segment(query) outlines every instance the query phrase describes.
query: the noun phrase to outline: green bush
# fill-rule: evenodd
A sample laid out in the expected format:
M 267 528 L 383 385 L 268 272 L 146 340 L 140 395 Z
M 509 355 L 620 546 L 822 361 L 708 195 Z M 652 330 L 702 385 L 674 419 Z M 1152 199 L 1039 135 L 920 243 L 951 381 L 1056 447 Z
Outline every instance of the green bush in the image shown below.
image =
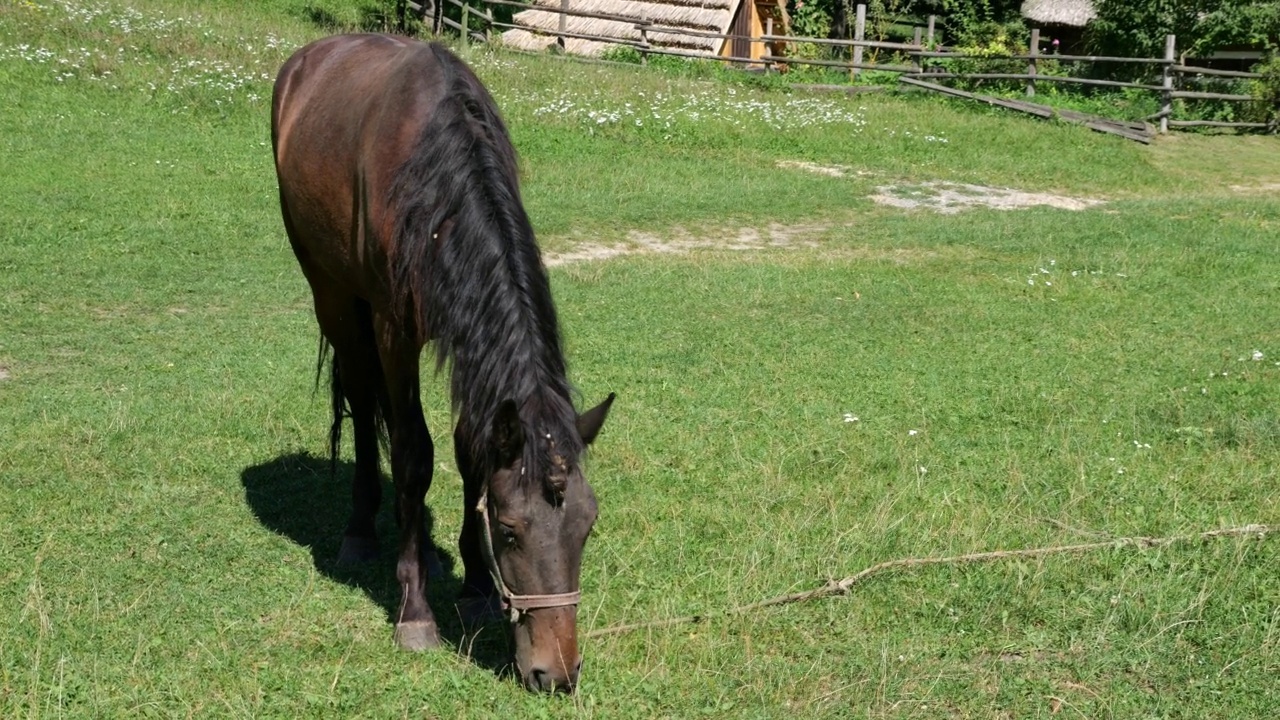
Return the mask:
M 1029 38 L 1021 21 L 1004 23 L 992 22 L 979 23 L 969 28 L 962 44 L 955 47 L 956 51 L 975 57 L 946 58 L 938 64 L 949 72 L 968 74 L 1018 74 L 1026 72 L 1026 61 L 1015 60 L 1012 56 L 1026 53 L 1028 49 L 1024 38 Z M 1015 87 L 1022 87 L 1022 81 L 965 80 L 959 78 L 954 86 L 964 89 L 1006 90 Z
M 1264 122 L 1268 124 L 1268 132 L 1274 133 L 1280 130 L 1280 56 L 1274 55 L 1254 69 L 1262 75 L 1261 79 L 1250 81 L 1250 93 L 1256 100 L 1247 110 L 1247 121 L 1256 122 Z
M 613 62 L 619 62 L 633 64 L 641 64 L 641 54 L 636 48 L 625 45 L 611 45 L 601 53 L 601 59 Z
M 1133 57 L 1163 57 L 1166 34 L 1176 35 L 1178 49 L 1193 55 L 1206 55 L 1224 46 L 1241 45 L 1274 49 L 1280 41 L 1280 1 L 1234 0 L 1101 0 L 1095 4 L 1098 16 L 1088 27 L 1086 36 L 1090 50 L 1098 54 Z

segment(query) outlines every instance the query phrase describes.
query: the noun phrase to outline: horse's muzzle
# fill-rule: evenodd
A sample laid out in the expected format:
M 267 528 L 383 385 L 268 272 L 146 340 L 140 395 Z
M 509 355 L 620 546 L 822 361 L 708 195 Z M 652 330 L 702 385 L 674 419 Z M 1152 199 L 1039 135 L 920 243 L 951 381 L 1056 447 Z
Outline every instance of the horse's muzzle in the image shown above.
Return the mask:
M 526 689 L 536 692 L 558 693 L 556 692 L 572 693 L 576 687 L 582 664 L 582 660 L 580 656 L 568 672 L 562 668 L 556 669 L 535 667 L 526 672 L 522 679 Z
M 554 608 L 539 609 L 524 613 L 512 627 L 515 643 L 515 660 L 521 680 L 527 689 L 537 692 L 572 692 L 577 685 L 582 662 L 578 649 L 576 627 L 576 606 L 563 606 Z

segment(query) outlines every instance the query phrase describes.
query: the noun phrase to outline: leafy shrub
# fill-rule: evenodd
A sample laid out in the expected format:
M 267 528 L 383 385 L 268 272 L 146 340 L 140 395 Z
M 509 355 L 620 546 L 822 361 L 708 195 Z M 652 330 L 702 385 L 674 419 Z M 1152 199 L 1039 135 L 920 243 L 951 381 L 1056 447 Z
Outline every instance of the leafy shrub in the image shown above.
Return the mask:
M 1274 133 L 1280 130 L 1280 56 L 1273 55 L 1267 61 L 1257 66 L 1254 71 L 1261 73 L 1262 78 L 1250 82 L 1250 94 L 1256 99 L 1247 112 L 1247 121 L 1256 122 L 1264 122 L 1268 124 L 1268 132 Z
M 1021 0 L 917 0 L 910 5 L 910 10 L 922 16 L 938 15 L 937 30 L 948 46 L 983 44 L 979 39 L 994 26 L 1012 23 L 1021 23 Z
M 1086 37 L 1090 49 L 1098 54 L 1133 57 L 1163 57 L 1166 35 L 1175 34 L 1180 49 L 1195 55 L 1206 55 L 1224 46 L 1239 45 L 1276 49 L 1280 40 L 1280 0 L 1260 1 L 1254 0 L 1100 0 L 1095 5 L 1098 16 L 1088 27 Z
M 1019 21 L 1006 23 L 986 22 L 969 28 L 962 44 L 955 46 L 954 50 L 974 57 L 946 58 L 938 64 L 949 72 L 961 74 L 1020 74 L 1026 71 L 1026 61 L 1012 59 L 1013 55 L 1027 53 L 1025 26 Z M 955 86 L 967 89 L 974 89 L 981 86 L 991 89 L 1000 89 L 1017 84 L 1021 86 L 1021 81 L 996 81 L 980 80 L 959 80 Z
M 633 64 L 641 64 L 641 53 L 636 48 L 626 45 L 611 45 L 604 50 L 601 54 L 601 59 L 614 62 L 619 62 Z
M 1204 55 L 1224 46 L 1239 45 L 1263 48 L 1274 51 L 1280 47 L 1280 2 L 1242 2 L 1224 2 L 1221 7 L 1200 17 L 1196 29 L 1197 35 L 1191 48 L 1193 54 Z

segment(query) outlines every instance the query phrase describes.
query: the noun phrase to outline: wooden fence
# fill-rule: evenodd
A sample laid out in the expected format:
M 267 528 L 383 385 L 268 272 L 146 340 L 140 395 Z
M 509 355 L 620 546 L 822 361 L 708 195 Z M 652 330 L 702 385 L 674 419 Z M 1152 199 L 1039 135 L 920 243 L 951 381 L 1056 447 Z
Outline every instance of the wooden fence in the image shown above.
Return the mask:
M 644 65 L 652 54 L 758 64 L 766 71 L 776 71 L 788 65 L 810 65 L 850 70 L 852 80 L 865 70 L 898 73 L 901 85 L 973 99 L 1044 117 L 1055 117 L 1148 143 L 1157 128 L 1146 124 L 1157 120 L 1160 134 L 1176 128 L 1211 127 L 1260 130 L 1269 128 L 1267 123 L 1174 119 L 1175 100 L 1212 100 L 1232 102 L 1254 102 L 1252 95 L 1182 89 L 1185 85 L 1216 78 L 1261 79 L 1258 73 L 1212 69 L 1188 64 L 1177 56 L 1176 37 L 1168 34 L 1162 58 L 1142 58 L 1041 53 L 1040 29 L 1031 30 L 1027 53 L 995 57 L 962 52 L 935 42 L 935 16 L 929 16 L 926 27 L 915 27 L 913 41 L 906 43 L 866 39 L 866 5 L 857 5 L 854 39 L 834 39 L 775 34 L 773 18 L 765 18 L 764 34 L 755 37 L 702 31 L 658 24 L 645 17 L 578 10 L 571 7 L 571 0 L 560 0 L 558 7 L 534 4 L 520 0 L 481 0 L 487 6 L 483 11 L 457 0 L 400 0 L 409 10 L 423 16 L 435 13 L 429 25 L 436 34 L 447 27 L 458 32 L 464 43 L 472 40 L 489 41 L 492 30 L 530 29 L 524 26 L 494 20 L 493 5 L 521 10 L 536 10 L 560 15 L 557 31 L 548 33 L 563 47 L 565 39 L 575 38 L 635 49 Z M 980 95 L 937 83 L 942 79 L 1023 81 L 1027 98 L 1035 97 L 1038 83 L 1056 83 L 1148 91 L 1157 95 L 1161 102 L 1160 111 L 1140 122 L 1117 121 L 1031 102 Z M 1042 70 L 1044 61 L 1059 63 L 1119 63 L 1160 67 L 1160 83 L 1121 81 L 1047 74 Z M 655 34 L 762 44 L 763 53 L 755 60 L 717 56 L 657 45 L 649 40 Z M 569 32 L 566 26 L 569 16 L 625 23 L 636 31 L 636 38 L 624 38 Z M 1025 73 L 949 72 L 944 62 L 959 59 L 983 61 L 1026 61 Z M 793 46 L 799 44 L 849 50 L 849 59 L 799 57 L 773 54 L 769 47 Z M 865 50 L 889 50 L 897 63 L 866 62 Z M 446 5 L 457 9 L 460 20 L 454 21 L 442 12 Z

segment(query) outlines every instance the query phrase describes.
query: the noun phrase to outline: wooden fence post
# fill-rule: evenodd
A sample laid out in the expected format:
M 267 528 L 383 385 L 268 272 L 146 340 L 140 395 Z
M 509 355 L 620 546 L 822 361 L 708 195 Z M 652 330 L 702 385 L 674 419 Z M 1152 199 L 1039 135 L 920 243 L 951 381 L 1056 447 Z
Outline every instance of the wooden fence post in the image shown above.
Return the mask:
M 641 65 L 647 65 L 648 61 L 648 52 L 650 45 L 648 38 L 648 29 L 651 24 L 647 17 L 641 17 L 641 22 L 638 26 L 641 42 L 641 47 L 639 48 Z
M 935 25 L 936 15 L 931 15 L 928 17 L 926 43 L 926 48 L 932 50 L 934 46 L 935 30 Z
M 464 50 L 468 47 L 469 37 L 469 22 L 470 6 L 463 3 L 461 17 L 460 37 L 462 46 Z
M 866 4 L 858 4 L 856 8 L 855 41 L 863 41 L 865 36 Z M 853 63 L 856 65 L 862 63 L 863 55 L 863 47 L 860 45 L 855 45 L 853 51 Z M 854 77 L 860 74 L 860 68 L 854 67 L 851 74 Z
M 557 42 L 563 50 L 566 46 L 566 39 L 564 34 L 567 30 L 567 16 L 564 11 L 569 10 L 569 0 L 561 0 L 560 7 L 562 11 L 559 15 L 559 19 L 558 26 L 560 35 L 558 37 Z
M 1167 133 L 1169 128 L 1169 120 L 1172 113 L 1172 98 L 1176 40 L 1175 35 L 1169 33 L 1166 38 L 1164 63 L 1162 67 L 1162 103 L 1160 113 L 1160 133 Z
M 1035 28 L 1031 30 L 1031 36 L 1029 48 L 1029 57 L 1027 70 L 1027 74 L 1031 77 L 1027 80 L 1025 93 L 1027 97 L 1035 97 L 1035 81 L 1034 77 L 1037 73 L 1037 69 L 1036 58 L 1039 54 L 1040 28 Z
M 911 65 L 913 69 L 913 73 L 918 74 L 922 71 L 921 62 L 921 58 L 918 53 L 923 49 L 921 45 L 922 37 L 922 28 L 915 25 L 913 39 L 914 51 L 911 55 Z
M 770 16 L 766 17 L 765 36 L 773 36 L 773 18 L 771 14 Z M 765 67 L 766 73 L 772 72 L 776 70 L 773 61 L 765 60 Z M 771 57 L 773 52 L 770 46 L 770 42 L 765 42 L 764 47 L 765 55 Z

